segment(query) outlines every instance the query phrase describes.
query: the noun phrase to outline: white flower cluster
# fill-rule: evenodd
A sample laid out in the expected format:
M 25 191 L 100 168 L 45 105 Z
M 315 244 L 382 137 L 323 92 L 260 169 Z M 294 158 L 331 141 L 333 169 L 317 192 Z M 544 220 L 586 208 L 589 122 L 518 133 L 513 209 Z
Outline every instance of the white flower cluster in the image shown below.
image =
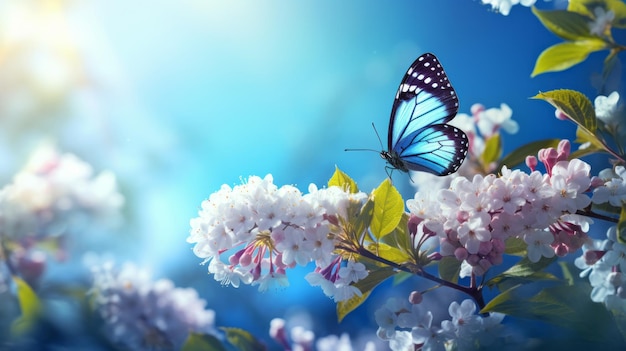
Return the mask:
M 25 168 L 14 176 L 13 182 L 0 190 L 0 231 L 9 237 L 14 239 L 31 238 L 39 239 L 45 237 L 62 235 L 77 229 L 77 224 L 86 219 L 92 220 L 102 218 L 115 219 L 124 201 L 122 195 L 118 192 L 115 176 L 110 172 L 105 172 L 95 175 L 92 167 L 71 154 L 60 154 L 53 147 L 45 146 L 38 149 L 29 160 Z
M 503 168 L 501 177 L 477 175 L 471 180 L 461 177 L 454 179 L 449 189 L 442 189 L 435 193 L 417 192 L 415 198 L 407 201 L 407 206 L 411 214 L 423 219 L 427 229 L 438 234 L 441 246 L 440 251 L 443 256 L 453 256 L 463 262 L 461 276 L 465 277 L 471 274 L 481 275 L 492 266 L 501 263 L 507 237 L 519 237 L 528 244 L 528 258 L 535 263 L 543 256 L 552 257 L 561 245 L 568 251 L 579 248 L 582 243 L 576 247 L 575 239 L 583 235 L 588 225 L 581 216 L 574 215 L 576 211 L 584 208 L 591 202 L 586 193 L 591 185 L 590 166 L 585 162 L 575 159 L 570 161 L 557 161 L 550 169 L 549 174 L 544 175 L 537 171 L 527 174 L 521 171 Z
M 296 265 L 305 265 L 312 261 L 319 267 L 325 267 L 333 262 L 334 239 L 329 235 L 328 223 L 326 217 L 330 215 L 344 214 L 345 208 L 350 198 L 359 201 L 365 198 L 366 194 L 348 194 L 336 186 L 318 190 L 313 184 L 309 188 L 309 193 L 304 195 L 295 187 L 286 185 L 279 188 L 274 184 L 271 174 L 262 179 L 256 176 L 250 177 L 247 182 L 232 188 L 225 185 L 203 202 L 198 217 L 190 220 L 191 230 L 187 242 L 195 244 L 193 251 L 199 257 L 209 262 L 209 272 L 213 274 L 215 279 L 225 284 L 230 284 L 236 287 L 241 283 L 259 285 L 259 290 L 265 290 L 273 284 L 288 285 L 285 270 Z M 229 255 L 227 263 L 222 261 L 221 255 Z
M 626 245 L 617 241 L 617 234 L 616 225 L 607 230 L 607 240 L 594 240 L 586 244 L 583 248 L 583 255 L 575 260 L 575 265 L 582 270 L 580 277 L 588 277 L 592 287 L 591 300 L 596 302 L 604 303 L 609 310 L 615 310 L 622 314 L 626 313 L 626 277 L 624 272 L 626 272 Z
M 512 110 L 507 104 L 502 103 L 500 108 L 493 107 L 488 109 L 482 104 L 477 103 L 470 106 L 471 116 L 464 113 L 459 113 L 450 123 L 467 133 L 470 141 L 470 157 L 478 158 L 483 153 L 485 146 L 485 139 L 487 139 L 503 130 L 510 134 L 516 134 L 519 130 L 519 126 L 517 122 L 512 119 Z
M 464 350 L 476 350 L 478 345 L 480 348 L 491 347 L 504 343 L 503 326 L 500 322 L 504 319 L 504 314 L 492 313 L 486 317 L 482 317 L 476 314 L 476 305 L 470 300 L 464 300 L 460 305 L 455 301 L 451 303 L 448 309 L 451 320 L 443 320 L 439 326 L 433 324 L 433 315 L 431 311 L 424 311 L 419 304 L 410 304 L 406 299 L 391 298 L 379 309 L 375 313 L 375 318 L 379 328 L 377 334 L 381 339 L 389 341 L 390 348 L 394 351 L 414 350 L 418 347 L 422 350 L 443 350 L 447 349 Z
M 176 288 L 170 280 L 164 279 L 152 281 L 148 273 L 131 264 L 125 264 L 120 270 L 116 270 L 113 264 L 109 262 L 93 268 L 93 286 L 91 292 L 94 296 L 94 309 L 103 319 L 106 333 L 110 340 L 125 349 L 132 350 L 167 350 L 180 349 L 191 332 L 204 333 L 212 333 L 214 328 L 214 311 L 205 309 L 206 302 L 198 297 L 197 292 L 190 288 Z
M 623 112 L 624 108 L 623 104 L 619 104 L 620 96 L 618 92 L 615 91 L 607 96 L 600 95 L 595 98 L 594 105 L 596 117 L 603 122 L 605 128 L 613 137 L 616 142 L 622 146 L 626 137 L 626 116 Z
M 623 166 L 616 166 L 615 169 L 606 169 L 600 172 L 598 176 L 603 182 L 604 184 L 594 189 L 592 198 L 592 202 L 597 204 L 608 203 L 616 207 L 620 207 L 624 204 L 626 204 L 626 168 Z
M 505 16 L 509 15 L 512 6 L 519 4 L 526 7 L 530 7 L 536 3 L 536 0 L 481 0 L 483 4 L 487 4 L 491 5 L 492 9 L 500 13 Z
M 355 350 L 348 334 L 343 334 L 339 337 L 335 335 L 331 335 L 320 338 L 316 341 L 314 333 L 306 328 L 300 326 L 296 326 L 290 329 L 286 328 L 286 321 L 280 318 L 274 318 L 271 322 L 269 335 L 285 350 L 313 350 L 313 344 L 315 344 L 315 350 L 322 351 L 351 351 Z M 364 351 L 375 351 L 376 348 L 373 342 L 368 341 L 363 348 Z
M 365 265 L 359 262 L 348 261 L 346 265 L 337 269 L 341 264 L 340 257 L 337 257 L 337 262 L 328 266 L 324 269 L 319 269 L 306 275 L 305 279 L 313 286 L 320 286 L 326 296 L 331 297 L 337 302 L 347 300 L 356 295 L 362 297 L 362 292 L 356 287 L 351 284 L 356 282 L 365 278 L 369 273 L 366 269 Z

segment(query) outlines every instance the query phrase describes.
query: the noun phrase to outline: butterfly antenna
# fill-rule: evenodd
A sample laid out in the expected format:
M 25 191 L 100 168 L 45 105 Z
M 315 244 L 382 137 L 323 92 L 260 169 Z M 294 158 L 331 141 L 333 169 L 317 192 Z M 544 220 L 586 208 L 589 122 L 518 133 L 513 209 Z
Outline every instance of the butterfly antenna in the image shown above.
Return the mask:
M 344 151 L 372 151 L 377 153 L 381 153 L 380 152 L 379 150 L 369 149 L 359 148 L 357 149 L 344 149 Z M 382 143 L 382 141 L 373 122 L 372 121 L 372 126 L 378 139 L 381 146 L 381 149 L 384 149 L 384 147 Z
M 374 122 L 372 122 L 372 126 L 378 139 L 381 146 L 381 149 L 384 149 L 384 147 L 381 139 L 379 133 L 378 133 L 376 128 Z

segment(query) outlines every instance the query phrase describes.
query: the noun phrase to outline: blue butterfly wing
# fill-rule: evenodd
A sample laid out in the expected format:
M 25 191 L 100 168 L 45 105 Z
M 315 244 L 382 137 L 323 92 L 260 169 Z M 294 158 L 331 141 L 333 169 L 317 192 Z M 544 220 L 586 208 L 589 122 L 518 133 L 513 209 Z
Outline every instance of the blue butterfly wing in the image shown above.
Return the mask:
M 417 58 L 407 71 L 400 85 L 394 101 L 389 125 L 388 138 L 388 144 L 389 152 L 383 155 L 393 167 L 406 171 L 411 170 L 427 172 L 438 175 L 446 175 L 455 172 L 464 160 L 468 149 L 468 139 L 464 132 L 447 124 L 456 114 L 458 110 L 458 98 L 437 58 L 432 54 L 428 53 Z

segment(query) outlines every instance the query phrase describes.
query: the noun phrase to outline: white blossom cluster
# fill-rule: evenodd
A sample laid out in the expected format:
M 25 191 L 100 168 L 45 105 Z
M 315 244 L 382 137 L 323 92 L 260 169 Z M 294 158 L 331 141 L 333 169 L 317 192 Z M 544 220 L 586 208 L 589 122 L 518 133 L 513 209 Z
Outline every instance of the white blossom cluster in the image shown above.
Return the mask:
M 595 302 L 604 303 L 609 310 L 614 310 L 621 314 L 626 313 L 626 276 L 624 275 L 626 271 L 626 245 L 617 241 L 617 233 L 616 226 L 608 228 L 606 240 L 594 240 L 587 243 L 583 248 L 583 254 L 575 260 L 575 265 L 582 270 L 579 276 L 588 278 L 592 287 L 591 300 Z
M 286 269 L 298 265 L 304 266 L 313 260 L 319 268 L 337 264 L 337 257 L 332 254 L 336 244 L 329 234 L 327 215 L 344 215 L 345 208 L 350 200 L 361 201 L 367 197 L 364 193 L 350 194 L 337 187 L 331 187 L 319 190 L 312 184 L 309 189 L 309 193 L 304 195 L 295 186 L 285 185 L 279 188 L 273 182 L 272 175 L 267 175 L 264 179 L 253 175 L 246 183 L 232 187 L 225 185 L 203 202 L 198 217 L 190 220 L 191 230 L 187 242 L 195 244 L 193 250 L 197 256 L 209 262 L 209 270 L 217 281 L 237 287 L 240 283 L 259 285 L 259 290 L 263 291 L 274 285 L 287 286 Z M 222 256 L 227 256 L 227 262 L 222 261 Z
M 519 4 L 526 7 L 530 7 L 535 4 L 537 0 L 481 0 L 483 4 L 487 4 L 491 6 L 493 10 L 498 12 L 505 16 L 509 15 L 512 6 Z
M 191 332 L 202 333 L 214 333 L 214 311 L 205 309 L 206 302 L 198 297 L 197 291 L 190 288 L 176 288 L 171 280 L 163 279 L 152 281 L 148 273 L 129 263 L 118 269 L 110 261 L 100 266 L 93 267 L 93 285 L 91 291 L 93 295 L 94 309 L 104 321 L 104 331 L 111 341 L 124 349 L 133 350 L 169 350 L 180 349 Z
M 315 334 L 311 331 L 301 326 L 296 326 L 292 328 L 287 328 L 285 320 L 280 318 L 276 318 L 271 321 L 269 335 L 285 350 L 312 351 L 312 350 L 323 351 L 351 351 L 356 350 L 348 334 L 342 334 L 341 336 L 329 335 L 315 340 Z M 363 351 L 375 351 L 376 348 L 373 342 L 369 341 L 363 346 Z
M 576 211 L 585 208 L 592 200 L 585 194 L 591 186 L 590 166 L 584 162 L 576 159 L 555 162 L 546 175 L 537 171 L 527 174 L 519 170 L 509 170 L 504 166 L 501 177 L 477 175 L 471 180 L 461 177 L 454 179 L 449 189 L 443 189 L 436 192 L 417 192 L 414 199 L 407 200 L 407 206 L 411 214 L 424 219 L 423 225 L 429 230 L 438 234 L 440 241 L 440 251 L 443 256 L 453 256 L 463 262 L 461 276 L 482 275 L 492 266 L 501 263 L 505 247 L 505 240 L 511 237 L 523 239 L 528 245 L 528 258 L 535 263 L 542 257 L 552 257 L 555 253 L 567 253 L 580 247 L 589 223 L 581 216 L 575 215 Z
M 625 204 L 626 204 L 626 168 L 623 166 L 616 166 L 615 169 L 606 169 L 601 171 L 598 176 L 602 183 L 602 184 L 594 189 L 592 198 L 592 202 L 598 204 L 607 203 L 618 208 Z
M 377 333 L 380 338 L 388 341 L 391 350 L 396 351 L 412 350 L 418 348 L 425 351 L 434 350 L 475 350 L 479 348 L 492 347 L 504 343 L 504 328 L 501 323 L 505 314 L 493 313 L 486 317 L 476 315 L 476 306 L 472 300 L 466 299 L 460 304 L 455 301 L 449 306 L 448 311 L 451 319 L 443 321 L 438 325 L 433 324 L 433 315 L 431 311 L 424 311 L 422 306 L 418 304 L 411 304 L 405 299 L 391 298 L 380 308 L 375 313 L 375 318 L 379 328 Z
M 613 226 L 607 230 L 607 240 L 591 240 L 583 246 L 583 255 L 575 260 L 576 266 L 582 270 L 580 277 L 588 277 L 592 288 L 591 297 L 592 301 L 604 303 L 609 310 L 616 310 L 626 313 L 626 277 L 624 273 L 626 269 L 626 245 L 617 240 L 617 226 Z M 624 166 L 618 166 L 613 169 L 606 169 L 600 172 L 598 177 L 601 181 L 602 185 L 595 188 L 592 197 L 592 201 L 597 204 L 607 203 L 620 209 L 626 202 L 626 170 Z
M 28 238 L 41 239 L 46 237 L 63 235 L 76 229 L 81 222 L 104 218 L 113 219 L 117 216 L 124 202 L 123 196 L 118 192 L 116 179 L 113 173 L 106 171 L 96 174 L 90 165 L 84 162 L 72 154 L 61 154 L 53 147 L 47 145 L 38 149 L 32 156 L 24 168 L 14 176 L 13 181 L 0 190 L 0 232 L 12 239 L 21 239 Z
M 119 219 L 124 199 L 118 190 L 115 176 L 107 170 L 96 175 L 91 166 L 72 154 L 61 154 L 52 146 L 45 144 L 36 150 L 30 158 L 24 168 L 13 177 L 12 182 L 0 189 L 0 234 L 5 246 L 10 248 L 7 254 L 15 271 L 30 284 L 36 286 L 46 269 L 50 255 L 60 260 L 67 258 L 66 236 L 78 233 L 89 225 L 97 224 L 101 227 L 116 224 Z

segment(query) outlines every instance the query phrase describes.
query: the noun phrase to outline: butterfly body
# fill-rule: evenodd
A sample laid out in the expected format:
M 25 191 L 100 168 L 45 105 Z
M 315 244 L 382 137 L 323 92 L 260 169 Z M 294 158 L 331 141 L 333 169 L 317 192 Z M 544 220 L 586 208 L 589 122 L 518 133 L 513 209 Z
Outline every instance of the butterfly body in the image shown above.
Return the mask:
M 437 58 L 433 54 L 427 53 L 417 58 L 405 74 L 395 97 L 390 119 L 388 134 L 388 150 L 381 151 L 381 157 L 387 161 L 390 167 L 405 172 L 410 170 L 427 172 L 441 176 L 456 172 L 466 157 L 469 143 L 467 137 L 463 131 L 446 123 L 454 118 L 458 110 L 458 98 Z

